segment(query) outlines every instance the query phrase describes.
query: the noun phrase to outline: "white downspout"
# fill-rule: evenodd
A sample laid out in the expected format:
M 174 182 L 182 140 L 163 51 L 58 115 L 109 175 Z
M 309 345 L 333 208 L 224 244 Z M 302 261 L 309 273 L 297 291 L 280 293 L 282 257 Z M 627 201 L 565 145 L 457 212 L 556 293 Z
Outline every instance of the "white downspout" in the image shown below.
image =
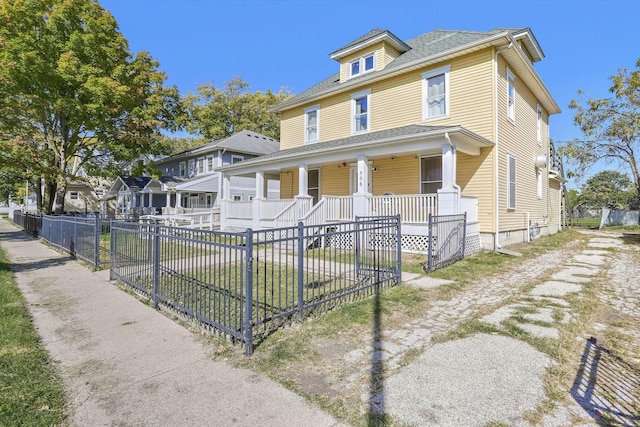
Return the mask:
M 496 152 L 495 171 L 495 186 L 496 191 L 495 195 L 496 199 L 495 212 L 495 248 L 500 250 L 501 246 L 499 243 L 499 115 L 498 117 L 499 110 L 498 106 L 499 102 L 498 61 L 498 55 L 503 51 L 510 48 L 513 44 L 511 41 L 508 45 L 496 51 L 494 60 L 496 80 L 495 107 L 495 148 Z
M 453 156 L 453 181 L 452 185 L 457 191 L 457 200 L 456 213 L 458 214 L 462 213 L 460 211 L 461 189 L 460 186 L 456 184 L 457 174 L 457 152 L 456 148 L 452 142 L 448 133 L 449 132 L 445 132 L 445 138 L 451 147 Z
M 525 213 L 526 217 L 526 228 L 527 242 L 528 244 L 531 240 L 530 227 L 530 214 L 527 210 Z

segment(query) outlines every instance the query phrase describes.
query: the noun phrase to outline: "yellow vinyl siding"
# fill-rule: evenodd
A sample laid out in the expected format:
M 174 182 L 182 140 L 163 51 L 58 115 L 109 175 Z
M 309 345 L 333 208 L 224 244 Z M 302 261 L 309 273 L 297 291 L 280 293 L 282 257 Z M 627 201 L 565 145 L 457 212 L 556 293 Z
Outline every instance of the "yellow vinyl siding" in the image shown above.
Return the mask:
M 547 126 L 548 115 L 543 110 L 543 144 L 539 144 L 537 138 L 537 101 L 532 93 L 514 71 L 509 69 L 515 76 L 515 118 L 513 122 L 507 119 L 507 98 L 506 63 L 501 56 L 498 67 L 499 81 L 498 115 L 499 119 L 499 151 L 498 155 L 499 175 L 499 209 L 500 231 L 515 230 L 527 228 L 527 214 L 533 224 L 547 225 L 552 211 L 549 192 L 548 169 L 542 169 L 542 198 L 537 198 L 537 173 L 534 164 L 537 155 L 548 155 L 548 138 L 544 137 L 548 133 Z M 508 182 L 507 177 L 507 154 L 513 155 L 516 159 L 516 209 L 507 209 Z
M 284 170 L 280 172 L 280 199 L 291 199 L 298 194 L 298 176 L 299 176 L 297 167 L 292 169 Z
M 383 55 L 381 55 L 381 57 L 383 61 L 381 64 L 381 70 L 383 68 L 400 55 L 400 54 L 396 49 L 386 44 L 385 43 L 383 51 Z
M 489 139 L 493 140 L 492 69 L 492 52 L 488 50 L 466 55 L 453 61 L 441 63 L 409 72 L 368 85 L 355 88 L 351 91 L 311 101 L 307 104 L 283 111 L 281 118 L 281 149 L 304 145 L 304 109 L 313 105 L 320 105 L 319 116 L 319 141 L 327 141 L 351 136 L 351 95 L 366 90 L 371 90 L 369 120 L 371 132 L 413 124 L 442 125 L 460 125 Z M 422 73 L 450 64 L 450 115 L 446 119 L 422 121 Z M 349 58 L 359 57 L 362 53 Z
M 322 167 L 321 176 L 321 194 L 325 195 L 342 196 L 350 194 L 350 167 L 349 163 L 344 164 L 339 163 L 337 164 L 330 164 Z
M 457 173 L 456 182 L 461 188 L 461 194 L 478 198 L 478 217 L 480 224 L 480 231 L 487 233 L 494 232 L 494 192 L 495 186 L 493 185 L 494 165 L 492 148 L 482 148 L 480 156 L 471 156 L 464 153 L 457 152 Z
M 419 160 L 414 156 L 405 156 L 396 158 L 392 160 L 390 158 L 378 159 L 373 162 L 373 167 L 377 168 L 377 172 L 372 172 L 372 195 L 382 195 L 385 193 L 390 192 L 396 195 L 407 194 L 420 194 L 419 181 Z
M 380 70 L 384 64 L 384 43 L 381 42 L 357 51 L 349 55 L 342 58 L 340 64 L 340 81 L 343 82 L 349 80 L 350 67 L 350 63 L 356 59 L 374 53 L 376 62 L 375 67 L 376 70 Z

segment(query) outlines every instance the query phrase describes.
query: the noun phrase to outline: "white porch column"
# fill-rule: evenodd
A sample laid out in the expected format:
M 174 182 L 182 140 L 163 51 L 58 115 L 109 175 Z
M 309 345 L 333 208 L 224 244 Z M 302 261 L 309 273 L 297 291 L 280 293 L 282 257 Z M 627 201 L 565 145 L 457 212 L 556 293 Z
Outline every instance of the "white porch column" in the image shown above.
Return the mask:
M 222 193 L 217 196 L 220 201 L 220 231 L 226 231 L 228 224 L 228 201 L 230 204 L 231 190 L 231 177 L 223 173 L 220 176 L 222 183 Z
M 371 194 L 369 191 L 370 186 L 369 181 L 370 174 L 369 171 L 370 166 L 365 155 L 359 155 L 357 163 L 357 192 L 352 195 L 353 199 L 353 212 L 354 216 L 370 216 L 370 200 L 369 198 Z
M 298 194 L 294 197 L 296 201 L 297 207 L 297 216 L 296 220 L 302 218 L 308 211 L 310 209 L 313 202 L 312 197 L 308 193 L 308 166 L 305 164 L 299 164 L 299 189 Z
M 260 229 L 263 210 L 263 203 L 265 199 L 264 195 L 265 179 L 264 172 L 261 171 L 256 173 L 255 180 L 255 191 L 256 195 L 253 199 L 252 207 L 253 211 L 253 229 Z
M 175 204 L 176 212 L 177 214 L 177 209 L 182 206 L 181 201 L 181 192 L 177 191 L 179 192 L 176 192 L 176 199 Z
M 169 190 L 167 190 L 166 195 L 165 207 L 168 208 L 172 207 L 171 206 L 171 194 Z
M 459 213 L 459 190 L 455 183 L 456 171 L 456 151 L 454 147 L 447 143 L 442 146 L 442 188 L 437 191 L 438 197 L 438 206 L 437 211 L 438 215 L 450 215 Z

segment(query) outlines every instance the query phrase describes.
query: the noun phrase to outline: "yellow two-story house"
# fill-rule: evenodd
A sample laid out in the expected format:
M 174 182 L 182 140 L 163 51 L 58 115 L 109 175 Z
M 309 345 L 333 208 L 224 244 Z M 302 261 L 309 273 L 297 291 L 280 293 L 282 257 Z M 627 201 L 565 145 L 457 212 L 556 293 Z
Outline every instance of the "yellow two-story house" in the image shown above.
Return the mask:
M 561 111 L 533 66 L 545 56 L 530 28 L 502 28 L 484 32 L 435 30 L 406 41 L 400 39 L 388 30 L 375 29 L 329 54 L 336 62 L 336 73 L 277 107 L 281 117 L 281 151 L 223 168 L 227 183 L 231 175 L 256 175 L 256 199 L 242 206 L 228 203 L 222 229 L 287 225 L 300 221 L 314 224 L 351 220 L 354 216 L 400 214 L 402 219 L 403 249 L 421 251 L 426 247 L 425 227 L 429 214 L 446 215 L 466 212 L 473 246 L 489 249 L 528 240 L 540 234 L 553 233 L 561 227 L 560 217 L 562 176 L 550 166 L 549 116 Z M 271 176 L 280 176 L 280 201 L 269 202 L 264 196 L 264 181 Z

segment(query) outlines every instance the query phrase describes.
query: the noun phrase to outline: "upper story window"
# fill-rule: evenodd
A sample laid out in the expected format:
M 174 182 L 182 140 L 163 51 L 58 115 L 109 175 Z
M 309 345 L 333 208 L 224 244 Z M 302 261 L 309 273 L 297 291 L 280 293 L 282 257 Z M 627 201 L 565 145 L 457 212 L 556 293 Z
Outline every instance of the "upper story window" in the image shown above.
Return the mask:
M 244 160 L 244 157 L 239 155 L 232 155 L 231 158 L 231 163 L 234 164 L 240 162 Z
M 371 54 L 364 56 L 350 62 L 349 67 L 349 77 L 353 77 L 375 70 L 375 53 L 371 53 Z
M 185 176 L 186 174 L 186 163 L 184 162 L 180 162 L 179 166 L 180 172 L 180 176 Z
M 94 191 L 96 196 L 98 197 L 102 197 L 104 194 L 104 190 L 102 189 L 95 189 Z
M 204 158 L 199 158 L 197 162 L 198 162 L 198 174 L 200 174 L 204 173 Z
M 208 158 L 207 156 L 207 170 L 208 172 L 212 172 L 213 170 L 213 156 L 209 156 Z
M 539 104 L 537 107 L 537 140 L 539 145 L 543 144 L 542 143 L 542 110 Z
M 305 109 L 305 143 L 315 143 L 319 141 L 319 106 L 313 106 Z
M 73 192 L 70 192 L 70 200 L 78 200 L 79 198 L 79 193 L 75 191 L 71 191 Z
M 188 161 L 188 176 L 192 176 L 195 175 L 195 159 L 192 159 Z
M 515 121 L 515 77 L 507 67 L 507 118 L 512 121 Z
M 449 78 L 450 66 L 446 66 L 438 69 L 427 72 L 422 74 L 423 86 L 423 120 L 438 118 L 443 118 L 449 115 Z
M 352 134 L 355 133 L 367 132 L 370 128 L 369 118 L 370 94 L 370 90 L 368 90 L 351 96 L 352 109 Z

